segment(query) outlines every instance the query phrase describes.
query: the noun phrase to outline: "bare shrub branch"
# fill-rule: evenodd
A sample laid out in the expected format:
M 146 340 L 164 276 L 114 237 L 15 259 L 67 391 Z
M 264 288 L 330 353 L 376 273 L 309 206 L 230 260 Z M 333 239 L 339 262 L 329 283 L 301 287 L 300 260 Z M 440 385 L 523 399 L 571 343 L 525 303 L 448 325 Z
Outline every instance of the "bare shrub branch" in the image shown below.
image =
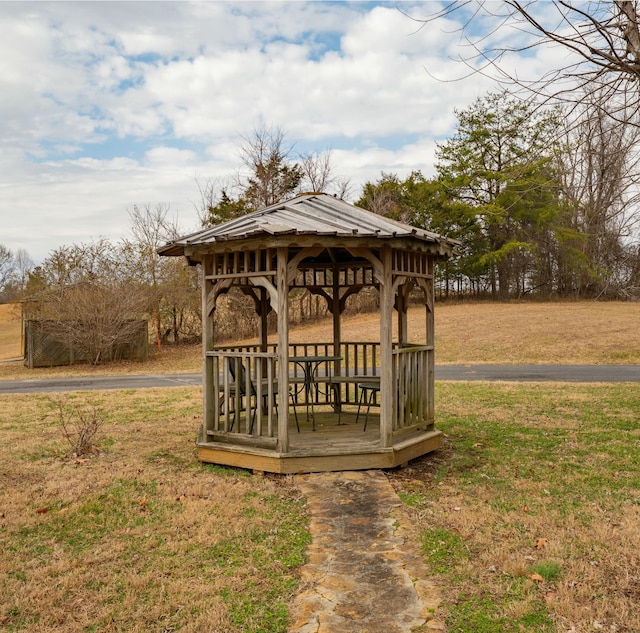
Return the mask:
M 92 455 L 98 452 L 97 444 L 99 439 L 99 433 L 105 422 L 102 412 L 94 405 L 89 403 L 75 404 L 71 403 L 67 397 L 58 399 L 50 399 L 51 406 L 55 410 L 54 414 L 64 439 L 69 446 L 73 457 L 82 457 Z
M 629 115 L 640 111 L 640 33 L 637 1 L 626 0 L 583 2 L 560 0 L 545 3 L 513 0 L 498 2 L 456 0 L 427 16 L 413 18 L 424 27 L 438 23 L 449 33 L 459 35 L 458 59 L 464 71 L 458 79 L 463 79 L 475 73 L 490 77 L 512 91 L 521 89 L 543 102 L 550 100 L 573 104 L 581 103 L 585 92 L 598 93 L 603 100 L 597 104 L 610 117 L 622 123 L 638 124 L 637 120 L 630 120 Z M 514 55 L 530 57 L 533 52 L 544 47 L 553 47 L 566 54 L 558 54 L 559 64 L 536 77 L 526 77 L 513 68 Z

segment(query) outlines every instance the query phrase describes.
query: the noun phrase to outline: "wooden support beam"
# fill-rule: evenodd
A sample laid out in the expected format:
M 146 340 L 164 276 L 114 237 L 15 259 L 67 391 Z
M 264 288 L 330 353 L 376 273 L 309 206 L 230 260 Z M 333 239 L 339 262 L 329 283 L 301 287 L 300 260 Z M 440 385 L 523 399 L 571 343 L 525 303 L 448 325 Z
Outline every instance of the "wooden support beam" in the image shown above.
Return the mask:
M 380 424 L 381 444 L 383 448 L 390 447 L 392 443 L 394 408 L 393 360 L 392 339 L 392 329 L 393 293 L 391 248 L 387 245 L 383 245 L 381 249 L 381 258 L 382 274 L 379 280 L 381 296 L 380 305 L 380 367 L 381 389 L 380 395 L 381 405 Z
M 260 306 L 259 310 L 260 324 L 260 348 L 262 352 L 267 352 L 268 336 L 268 321 L 267 319 L 269 311 L 269 302 L 266 288 L 260 287 Z
M 214 366 L 213 358 L 206 354 L 214 349 L 214 330 L 215 292 L 213 282 L 206 279 L 207 274 L 211 274 L 213 265 L 213 257 L 209 255 L 203 258 L 203 270 L 205 278 L 202 287 L 202 318 L 203 322 L 202 331 L 203 377 L 203 424 L 204 436 L 209 431 L 213 431 L 215 423 L 214 418 L 214 411 L 216 396 L 213 374 Z
M 428 395 L 427 418 L 433 421 L 435 414 L 434 390 L 435 385 L 435 291 L 433 278 L 434 266 L 434 259 L 429 257 L 426 265 L 429 278 L 420 278 L 416 280 L 418 285 L 423 291 L 425 299 L 425 333 L 426 345 L 432 347 L 428 355 L 427 368 L 427 383 Z
M 401 346 L 406 344 L 408 340 L 408 335 L 407 328 L 408 324 L 407 319 L 407 302 L 404 290 L 406 286 L 402 285 L 397 288 L 395 304 L 397 315 L 398 341 Z
M 336 265 L 333 270 L 333 297 L 332 306 L 333 328 L 333 353 L 336 357 L 341 355 L 341 317 L 342 311 L 340 308 L 340 288 L 339 269 Z M 340 360 L 335 360 L 333 366 L 333 375 L 337 377 L 340 373 Z M 335 398 L 334 405 L 336 409 L 340 409 L 340 405 L 339 398 Z M 339 387 L 334 392 L 334 396 L 340 393 Z
M 428 353 L 427 370 L 428 393 L 427 418 L 433 422 L 435 415 L 435 396 L 434 392 L 435 388 L 435 293 L 433 277 L 425 281 L 426 308 L 426 344 L 432 348 Z M 433 258 L 429 258 L 429 272 L 433 276 Z
M 288 248 L 280 246 L 277 250 L 277 290 L 277 311 L 278 349 L 278 387 L 279 391 L 278 406 L 278 451 L 286 454 L 289 450 L 288 425 L 289 404 L 288 403 L 289 381 L 288 352 L 289 343 L 288 326 Z

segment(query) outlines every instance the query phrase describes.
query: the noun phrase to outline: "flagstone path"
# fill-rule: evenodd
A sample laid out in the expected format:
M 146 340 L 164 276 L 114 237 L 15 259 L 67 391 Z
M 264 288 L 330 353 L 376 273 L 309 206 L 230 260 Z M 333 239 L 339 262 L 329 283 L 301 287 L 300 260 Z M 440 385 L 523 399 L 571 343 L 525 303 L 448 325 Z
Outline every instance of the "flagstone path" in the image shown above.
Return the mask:
M 406 509 L 381 470 L 296 475 L 295 482 L 307 498 L 311 514 L 312 543 L 308 549 L 308 561 L 302 570 L 301 589 L 292 606 L 292 624 L 288 633 L 408 633 L 417 631 L 442 632 L 446 629 L 438 617 L 439 589 L 429 578 L 415 539 L 412 535 Z

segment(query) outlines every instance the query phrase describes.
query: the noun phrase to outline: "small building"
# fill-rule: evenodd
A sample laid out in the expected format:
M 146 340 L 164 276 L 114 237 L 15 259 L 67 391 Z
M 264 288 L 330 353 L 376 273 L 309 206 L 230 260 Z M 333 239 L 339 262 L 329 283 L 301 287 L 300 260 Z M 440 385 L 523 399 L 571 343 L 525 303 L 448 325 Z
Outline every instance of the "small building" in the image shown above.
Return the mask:
M 164 256 L 185 256 L 190 263 L 202 265 L 203 373 L 204 418 L 196 440 L 200 461 L 278 473 L 292 473 L 396 467 L 439 447 L 442 435 L 434 426 L 434 262 L 450 258 L 459 242 L 382 217 L 326 194 L 306 194 L 176 240 L 158 251 Z M 260 325 L 257 340 L 248 346 L 217 346 L 214 314 L 220 297 L 234 287 L 253 299 Z M 327 340 L 301 343 L 290 341 L 289 293 L 303 289 L 324 299 L 333 318 Z M 375 340 L 342 340 L 341 322 L 347 298 L 369 287 L 379 291 L 379 337 Z M 407 329 L 408 293 L 416 289 L 424 306 L 423 333 L 412 343 Z M 269 337 L 267 325 L 269 312 L 276 312 L 276 333 Z

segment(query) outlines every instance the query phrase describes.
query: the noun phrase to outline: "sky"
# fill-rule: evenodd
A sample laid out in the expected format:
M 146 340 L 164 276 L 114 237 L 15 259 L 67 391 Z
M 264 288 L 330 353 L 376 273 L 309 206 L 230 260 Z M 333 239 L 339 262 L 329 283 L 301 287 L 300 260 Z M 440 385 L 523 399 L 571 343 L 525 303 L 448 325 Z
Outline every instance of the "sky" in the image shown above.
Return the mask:
M 436 12 L 437 2 L 315 2 L 186 2 L 0 2 L 0 243 L 12 250 L 25 249 L 36 264 L 64 245 L 131 236 L 129 213 L 134 207 L 165 205 L 184 234 L 198 229 L 198 182 L 223 182 L 241 167 L 238 146 L 258 128 L 281 129 L 294 154 L 330 151 L 334 174 L 351 180 L 351 202 L 359 197 L 363 183 L 376 181 L 383 172 L 405 177 L 414 170 L 433 176 L 436 145 L 455 133 L 456 112 L 498 87 L 488 77 L 470 73 L 454 59 L 460 56 L 460 26 L 454 19 L 425 24 L 413 20 Z M 550 63 L 543 49 L 512 62 L 519 72 L 534 72 Z

